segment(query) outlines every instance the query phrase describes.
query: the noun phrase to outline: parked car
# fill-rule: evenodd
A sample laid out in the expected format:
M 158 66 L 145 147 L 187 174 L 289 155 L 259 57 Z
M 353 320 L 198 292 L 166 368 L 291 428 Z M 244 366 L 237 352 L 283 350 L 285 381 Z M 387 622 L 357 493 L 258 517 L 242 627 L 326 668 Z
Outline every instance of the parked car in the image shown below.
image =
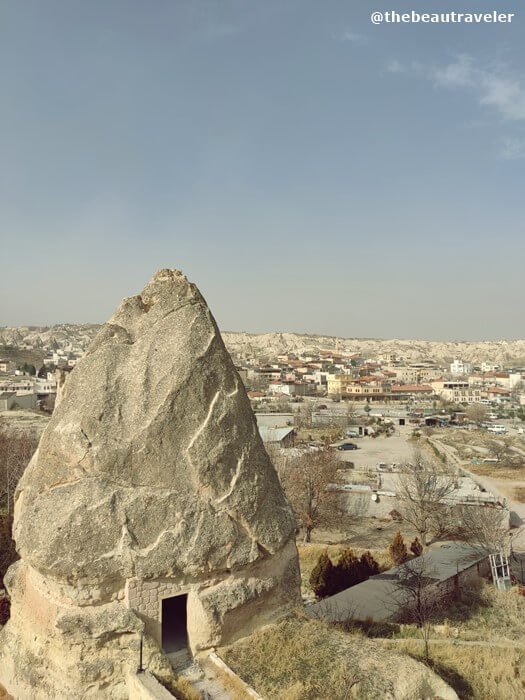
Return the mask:
M 487 428 L 488 432 L 496 433 L 499 434 L 503 434 L 507 432 L 507 428 L 503 425 L 499 425 L 495 424 Z
M 344 443 L 338 446 L 337 449 L 340 450 L 355 450 L 359 449 L 357 445 L 355 443 L 347 442 L 349 443 Z

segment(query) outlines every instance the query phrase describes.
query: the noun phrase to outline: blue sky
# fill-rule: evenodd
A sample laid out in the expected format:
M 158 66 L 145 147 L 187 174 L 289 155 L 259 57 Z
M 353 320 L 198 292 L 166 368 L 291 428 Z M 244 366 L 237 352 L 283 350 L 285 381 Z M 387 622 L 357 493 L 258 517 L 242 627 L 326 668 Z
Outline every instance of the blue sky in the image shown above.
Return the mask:
M 495 9 L 517 13 L 511 25 L 371 25 L 371 10 L 486 11 L 495 7 L 485 2 L 378 3 L 323 0 L 0 0 L 0 260 L 0 325 L 104 321 L 123 297 L 139 291 L 159 267 L 179 267 L 201 288 L 223 330 L 316 332 L 351 337 L 406 337 L 436 339 L 523 338 L 525 111 L 525 9 L 516 3 Z

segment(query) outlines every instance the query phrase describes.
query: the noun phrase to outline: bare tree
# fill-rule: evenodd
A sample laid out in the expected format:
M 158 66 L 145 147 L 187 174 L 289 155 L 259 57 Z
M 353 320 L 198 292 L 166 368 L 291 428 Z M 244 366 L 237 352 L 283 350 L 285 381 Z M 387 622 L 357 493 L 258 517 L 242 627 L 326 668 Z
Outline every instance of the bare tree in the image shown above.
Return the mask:
M 308 429 L 312 427 L 313 415 L 313 411 L 314 407 L 312 402 L 304 402 L 300 407 L 296 415 L 296 424 L 298 428 Z
M 19 480 L 38 445 L 38 438 L 33 434 L 15 432 L 4 424 L 0 422 L 0 504 L 10 515 L 12 511 L 14 492 Z
M 291 407 L 289 399 L 285 396 L 282 396 L 273 404 L 276 412 L 281 413 L 291 413 Z
M 509 535 L 509 511 L 504 507 L 497 504 L 491 505 L 464 505 L 459 508 L 458 517 L 459 523 L 464 539 L 476 549 L 485 554 L 489 554 L 497 552 L 506 552 L 510 547 L 511 539 Z
M 436 586 L 439 580 L 435 569 L 424 556 L 420 556 L 398 567 L 396 579 L 392 581 L 394 588 L 390 605 L 395 611 L 395 616 L 400 622 L 416 624 L 420 631 L 424 646 L 424 660 L 429 661 L 429 643 L 433 623 L 443 605 L 442 597 Z
M 346 425 L 349 426 L 353 425 L 357 415 L 357 411 L 354 402 L 350 400 L 347 402 L 345 411 L 346 417 Z
M 411 462 L 402 465 L 398 480 L 397 493 L 399 500 L 398 509 L 404 521 L 412 525 L 417 532 L 423 546 L 427 546 L 427 536 L 431 531 L 443 529 L 443 519 L 447 517 L 449 507 L 447 500 L 455 489 L 455 478 L 444 465 L 422 454 L 421 450 L 415 450 Z
M 299 524 L 304 529 L 304 542 L 310 542 L 313 530 L 321 526 L 330 526 L 340 522 L 341 514 L 336 492 L 330 490 L 330 484 L 336 483 L 337 477 L 338 462 L 331 450 L 326 448 L 313 451 L 306 451 L 300 456 L 280 464 L 280 480 Z
M 289 467 L 291 461 L 297 459 L 296 451 L 280 447 L 278 443 L 266 443 L 265 448 L 276 471 L 281 481 L 283 480 L 286 471 Z
M 487 420 L 488 412 L 487 407 L 482 404 L 476 403 L 469 405 L 466 410 L 466 415 L 469 420 L 475 423 L 479 426 Z
M 12 516 L 8 515 L 5 513 L 0 513 L 0 588 L 3 588 L 3 578 L 10 565 L 17 559 L 17 555 L 15 545 L 11 535 L 12 525 Z
M 506 466 L 513 467 L 518 467 L 522 465 L 523 459 L 521 455 L 514 450 L 512 438 L 508 437 L 503 437 L 502 439 L 494 440 L 488 440 L 485 444 L 491 456 L 497 460 L 498 464 L 503 462 Z
M 525 383 L 522 379 L 515 384 L 511 390 L 511 397 L 512 397 L 514 401 L 519 402 L 520 395 L 525 392 Z
M 16 552 L 15 545 L 11 537 L 13 501 L 16 486 L 39 442 L 35 434 L 14 432 L 3 420 L 0 424 L 0 588 L 2 585 L 3 577 L 8 568 L 16 559 Z

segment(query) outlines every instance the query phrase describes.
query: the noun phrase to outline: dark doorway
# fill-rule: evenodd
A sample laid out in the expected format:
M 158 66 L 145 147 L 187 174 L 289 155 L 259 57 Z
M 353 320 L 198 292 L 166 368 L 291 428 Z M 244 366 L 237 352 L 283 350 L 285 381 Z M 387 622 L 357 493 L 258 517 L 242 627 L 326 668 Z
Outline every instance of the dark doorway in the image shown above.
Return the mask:
M 162 600 L 162 646 L 165 652 L 169 653 L 188 648 L 187 621 L 187 594 L 177 596 L 168 598 Z

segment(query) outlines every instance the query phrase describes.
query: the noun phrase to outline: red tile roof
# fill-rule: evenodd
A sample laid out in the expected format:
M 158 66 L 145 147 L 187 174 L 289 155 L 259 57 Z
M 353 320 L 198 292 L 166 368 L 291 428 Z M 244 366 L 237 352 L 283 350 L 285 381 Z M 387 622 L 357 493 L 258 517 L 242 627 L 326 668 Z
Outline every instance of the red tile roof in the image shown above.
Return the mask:
M 391 387 L 391 391 L 396 392 L 394 391 L 401 392 L 412 392 L 410 393 L 419 392 L 433 392 L 432 387 L 428 385 L 394 385 Z

